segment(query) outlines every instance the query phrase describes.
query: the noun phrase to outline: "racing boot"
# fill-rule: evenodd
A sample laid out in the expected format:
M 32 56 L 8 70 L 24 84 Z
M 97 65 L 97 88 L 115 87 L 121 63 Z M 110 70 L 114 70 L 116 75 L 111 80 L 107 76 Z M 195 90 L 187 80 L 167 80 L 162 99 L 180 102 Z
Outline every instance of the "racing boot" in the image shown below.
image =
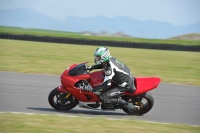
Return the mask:
M 127 108 L 130 112 L 137 110 L 139 109 L 132 104 L 134 103 L 128 102 L 127 102 L 124 100 L 120 98 L 118 98 L 118 104 L 123 107 Z
M 130 112 L 135 111 L 139 110 L 138 109 L 137 107 L 132 104 L 134 103 L 129 102 L 128 101 L 126 106 L 125 106 Z

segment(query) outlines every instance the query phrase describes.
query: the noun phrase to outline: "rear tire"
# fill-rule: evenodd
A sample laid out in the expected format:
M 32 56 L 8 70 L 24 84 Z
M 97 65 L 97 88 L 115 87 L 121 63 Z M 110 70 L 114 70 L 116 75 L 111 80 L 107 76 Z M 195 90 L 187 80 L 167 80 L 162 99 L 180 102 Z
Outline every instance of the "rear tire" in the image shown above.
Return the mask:
M 150 111 L 152 108 L 154 104 L 154 100 L 152 95 L 148 92 L 149 93 L 144 93 L 140 95 L 131 97 L 128 96 L 124 98 L 127 102 L 131 102 L 135 105 L 140 106 L 140 109 L 139 110 L 135 110 L 129 111 L 126 107 L 122 109 L 125 112 L 129 115 L 142 115 Z M 142 103 L 145 98 L 146 103 Z
M 56 89 L 53 89 L 50 93 L 48 97 L 49 104 L 55 109 L 60 110 L 69 110 L 75 107 L 76 105 L 77 107 L 78 101 L 74 96 L 70 94 L 68 98 L 67 95 L 70 93 L 63 93 L 59 91 L 55 88 Z

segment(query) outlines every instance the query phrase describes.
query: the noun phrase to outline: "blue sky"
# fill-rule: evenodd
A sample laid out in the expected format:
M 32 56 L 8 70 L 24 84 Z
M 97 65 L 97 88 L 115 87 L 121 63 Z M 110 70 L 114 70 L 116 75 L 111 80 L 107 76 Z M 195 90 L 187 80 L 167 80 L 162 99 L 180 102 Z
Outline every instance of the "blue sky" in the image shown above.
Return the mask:
M 0 0 L 0 10 L 10 9 L 23 8 L 28 8 L 39 12 L 56 19 L 62 21 L 68 16 L 86 17 L 97 16 L 103 16 L 112 18 L 118 16 L 124 16 L 139 20 L 155 20 L 163 22 L 167 22 L 176 26 L 180 26 L 194 24 L 200 22 L 200 0 Z

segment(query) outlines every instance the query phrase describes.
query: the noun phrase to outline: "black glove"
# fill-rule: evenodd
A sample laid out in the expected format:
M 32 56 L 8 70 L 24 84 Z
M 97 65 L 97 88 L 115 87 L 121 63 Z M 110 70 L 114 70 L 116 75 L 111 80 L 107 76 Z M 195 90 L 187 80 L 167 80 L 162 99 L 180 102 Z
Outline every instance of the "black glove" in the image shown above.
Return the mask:
M 92 70 L 92 66 L 85 66 L 85 69 L 91 71 Z

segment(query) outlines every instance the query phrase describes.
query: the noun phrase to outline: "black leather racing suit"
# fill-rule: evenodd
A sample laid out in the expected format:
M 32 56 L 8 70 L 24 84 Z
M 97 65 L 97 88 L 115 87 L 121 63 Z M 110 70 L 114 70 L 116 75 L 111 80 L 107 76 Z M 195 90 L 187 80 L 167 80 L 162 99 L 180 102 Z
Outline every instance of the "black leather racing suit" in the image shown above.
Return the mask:
M 90 68 L 95 69 L 104 69 L 105 73 L 105 75 L 104 82 L 99 86 L 93 88 L 93 92 L 98 91 L 102 92 L 100 96 L 102 102 L 106 104 L 118 104 L 124 106 L 126 106 L 127 102 L 123 100 L 118 98 L 120 94 L 126 91 L 133 93 L 135 91 L 134 78 L 131 73 L 130 70 L 124 63 L 113 57 L 110 57 L 110 60 L 101 65 L 94 65 Z M 116 84 L 110 88 L 111 82 L 112 81 Z

